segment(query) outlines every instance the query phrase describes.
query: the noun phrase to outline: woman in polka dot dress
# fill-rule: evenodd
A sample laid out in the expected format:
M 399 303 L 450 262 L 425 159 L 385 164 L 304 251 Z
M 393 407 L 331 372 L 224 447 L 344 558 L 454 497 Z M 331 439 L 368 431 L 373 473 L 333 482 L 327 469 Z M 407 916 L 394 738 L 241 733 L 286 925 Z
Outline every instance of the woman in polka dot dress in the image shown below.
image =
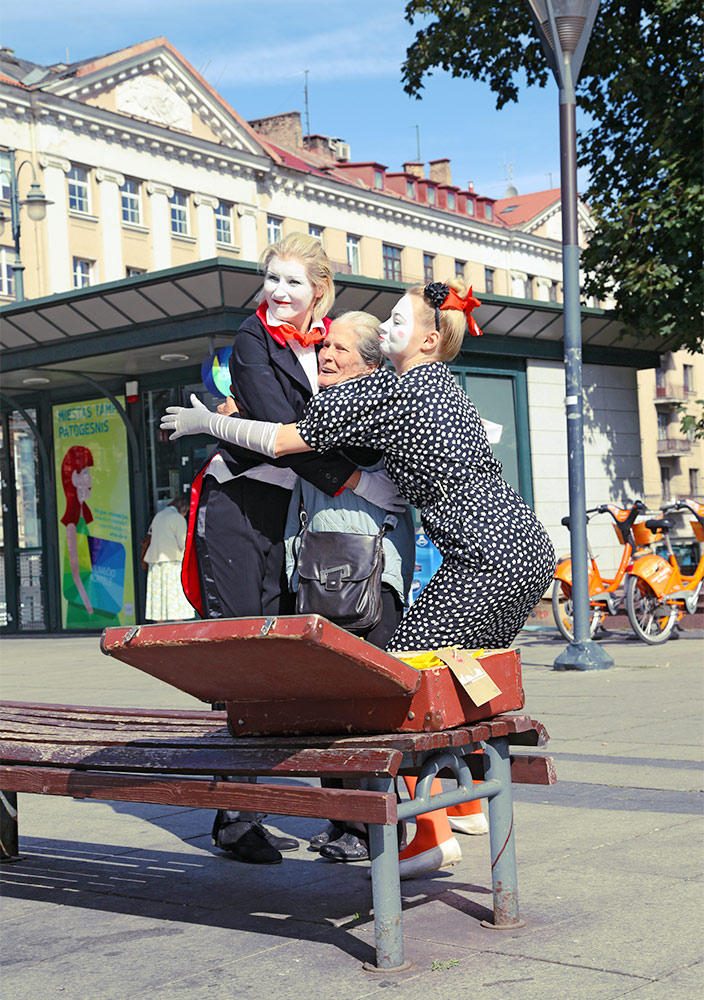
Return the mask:
M 207 432 L 272 457 L 308 450 L 320 451 L 362 445 L 383 450 L 388 474 L 408 500 L 420 510 L 423 527 L 443 556 L 443 563 L 396 630 L 386 648 L 392 651 L 436 648 L 454 643 L 468 648 L 509 646 L 550 583 L 556 558 L 547 533 L 527 504 L 501 477 L 501 464 L 494 458 L 481 419 L 470 400 L 456 382 L 447 365 L 460 351 L 468 321 L 472 333 L 479 333 L 470 312 L 478 303 L 457 281 L 451 286 L 440 283 L 412 289 L 396 304 L 390 318 L 379 328 L 383 351 L 394 366 L 329 389 L 308 401 L 303 419 L 294 425 L 269 424 L 212 414 L 193 397 L 194 409 L 169 407 L 161 428 L 175 432 L 170 437 Z

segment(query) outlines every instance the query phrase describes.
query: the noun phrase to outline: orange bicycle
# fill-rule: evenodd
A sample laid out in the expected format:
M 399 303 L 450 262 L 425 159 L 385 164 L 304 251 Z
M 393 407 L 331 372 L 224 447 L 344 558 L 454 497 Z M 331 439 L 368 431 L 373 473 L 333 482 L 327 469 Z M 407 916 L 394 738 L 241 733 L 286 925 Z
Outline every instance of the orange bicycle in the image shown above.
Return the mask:
M 668 534 L 673 522 L 663 518 L 645 521 L 645 528 L 664 537 L 668 553 L 667 559 L 657 554 L 647 554 L 636 560 L 630 569 L 626 587 L 626 609 L 631 626 L 638 637 L 648 644 L 654 645 L 666 642 L 670 637 L 678 621 L 686 614 L 695 614 L 704 578 L 704 550 L 700 549 L 700 558 L 693 574 L 683 575 Z M 697 542 L 704 543 L 704 505 L 692 498 L 667 505 L 663 509 L 663 514 L 676 510 L 688 510 L 695 518 L 690 522 Z
M 635 499 L 629 507 L 622 508 L 612 504 L 604 504 L 586 511 L 588 523 L 592 514 L 609 513 L 614 521 L 613 527 L 623 548 L 619 565 L 613 578 L 609 579 L 602 576 L 591 547 L 587 541 L 590 562 L 589 577 L 590 617 L 590 637 L 594 637 L 606 616 L 617 614 L 623 602 L 623 593 L 618 591 L 631 562 L 632 555 L 642 543 L 638 541 L 640 525 L 635 524 L 636 518 L 646 511 L 645 503 Z M 554 576 L 555 581 L 552 593 L 552 607 L 555 623 L 562 636 L 570 642 L 573 638 L 572 573 L 572 560 L 567 557 L 558 561 Z M 571 519 L 567 515 L 560 522 L 569 529 Z

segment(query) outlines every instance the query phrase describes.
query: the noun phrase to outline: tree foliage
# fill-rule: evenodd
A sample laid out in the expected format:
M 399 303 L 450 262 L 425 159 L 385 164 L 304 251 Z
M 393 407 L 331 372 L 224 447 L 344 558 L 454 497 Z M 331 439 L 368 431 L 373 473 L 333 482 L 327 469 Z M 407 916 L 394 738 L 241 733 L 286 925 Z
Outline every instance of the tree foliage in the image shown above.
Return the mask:
M 702 76 L 702 6 L 693 0 L 602 0 L 577 89 L 578 103 L 590 118 L 578 138 L 578 162 L 589 171 L 589 185 L 584 194 L 597 226 L 582 260 L 589 277 L 585 292 L 601 297 L 614 296 L 618 317 L 638 332 L 675 336 L 677 345 L 701 352 L 704 273 L 702 260 L 704 207 L 701 122 Z M 471 4 L 445 0 L 407 0 L 406 19 L 419 27 L 403 67 L 404 90 L 419 97 L 425 77 L 438 67 L 454 76 L 485 81 L 496 95 L 496 108 L 518 99 L 520 84 L 545 86 L 552 78 L 525 3 L 516 5 L 498 0 L 471 0 Z

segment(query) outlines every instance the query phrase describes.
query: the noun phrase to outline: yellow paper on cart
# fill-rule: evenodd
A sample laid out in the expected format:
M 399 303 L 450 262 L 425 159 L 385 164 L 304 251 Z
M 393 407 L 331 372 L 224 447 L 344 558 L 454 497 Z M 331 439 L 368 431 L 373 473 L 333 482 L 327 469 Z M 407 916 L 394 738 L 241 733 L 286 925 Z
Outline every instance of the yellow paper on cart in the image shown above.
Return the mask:
M 500 689 L 477 660 L 484 654 L 485 649 L 466 650 L 455 647 L 444 647 L 436 650 L 423 652 L 408 651 L 396 654 L 402 660 L 418 670 L 425 670 L 447 665 L 477 707 L 487 703 L 502 693 Z

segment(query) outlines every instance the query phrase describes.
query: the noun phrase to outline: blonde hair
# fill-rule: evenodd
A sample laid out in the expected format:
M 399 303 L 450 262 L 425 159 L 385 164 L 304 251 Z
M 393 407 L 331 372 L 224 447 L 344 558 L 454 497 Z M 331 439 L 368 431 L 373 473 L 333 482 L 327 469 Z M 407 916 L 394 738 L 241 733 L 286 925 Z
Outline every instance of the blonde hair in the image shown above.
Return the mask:
M 460 352 L 467 327 L 466 318 L 463 311 L 456 309 L 439 310 L 440 322 L 440 344 L 438 352 L 438 359 L 447 362 L 452 361 Z M 408 289 L 408 294 L 413 296 L 416 310 L 416 315 L 425 330 L 436 330 L 435 310 L 424 297 L 424 286 L 416 286 Z M 444 283 L 461 297 L 465 297 L 468 289 L 464 282 L 458 277 Z
M 260 269 L 265 273 L 273 257 L 298 260 L 304 267 L 309 280 L 318 294 L 313 306 L 312 319 L 317 322 L 327 315 L 334 302 L 335 296 L 332 267 L 319 239 L 300 232 L 294 232 L 276 242 L 267 246 L 260 257 L 259 262 Z M 257 304 L 263 300 L 263 289 L 256 298 Z
M 364 364 L 371 368 L 379 368 L 384 360 L 381 351 L 381 342 L 379 336 L 379 326 L 380 322 L 377 317 L 362 311 L 349 311 L 339 315 L 333 320 L 333 324 L 342 323 L 350 326 L 357 337 L 357 349 Z

